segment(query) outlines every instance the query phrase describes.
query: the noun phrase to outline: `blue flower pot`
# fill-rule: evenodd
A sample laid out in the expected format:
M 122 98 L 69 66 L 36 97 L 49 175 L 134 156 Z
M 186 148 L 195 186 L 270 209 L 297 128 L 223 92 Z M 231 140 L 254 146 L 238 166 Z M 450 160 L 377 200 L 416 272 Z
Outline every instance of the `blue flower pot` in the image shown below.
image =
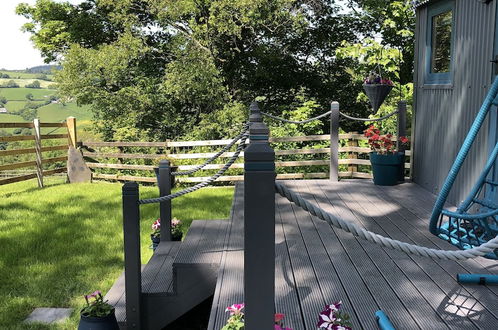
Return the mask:
M 373 177 L 374 184 L 379 185 L 389 186 L 396 185 L 400 181 L 404 181 L 404 153 L 400 152 L 393 154 L 382 155 L 375 152 L 370 152 L 370 160 L 372 165 Z
M 79 323 L 78 330 L 119 330 L 119 326 L 116 319 L 115 314 L 114 308 L 111 313 L 104 317 L 92 317 L 81 315 L 80 321 Z

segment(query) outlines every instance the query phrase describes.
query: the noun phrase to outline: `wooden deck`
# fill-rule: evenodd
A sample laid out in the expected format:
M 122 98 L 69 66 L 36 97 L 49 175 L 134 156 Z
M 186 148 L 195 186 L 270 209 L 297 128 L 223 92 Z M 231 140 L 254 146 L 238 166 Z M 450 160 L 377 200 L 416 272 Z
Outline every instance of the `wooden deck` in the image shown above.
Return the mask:
M 460 286 L 454 277 L 458 273 L 498 273 L 498 262 L 482 258 L 461 262 L 442 261 L 413 256 L 381 247 L 369 242 L 354 238 L 351 234 L 335 229 L 276 194 L 276 291 L 275 306 L 276 312 L 286 313 L 285 325 L 295 330 L 306 329 L 316 329 L 318 314 L 326 304 L 341 300 L 345 311 L 351 315 L 354 329 L 378 329 L 374 314 L 379 309 L 385 311 L 397 329 L 498 329 L 498 287 L 473 285 Z M 283 181 L 293 190 L 300 193 L 303 197 L 335 215 L 359 224 L 372 231 L 392 238 L 433 248 L 454 249 L 450 244 L 428 233 L 428 220 L 435 197 L 412 182 L 392 187 L 375 186 L 369 181 L 354 180 L 335 183 L 325 180 L 308 181 Z M 210 320 L 209 329 L 219 330 L 227 320 L 226 306 L 243 301 L 243 185 L 239 184 L 235 192 L 234 207 L 218 277 Z

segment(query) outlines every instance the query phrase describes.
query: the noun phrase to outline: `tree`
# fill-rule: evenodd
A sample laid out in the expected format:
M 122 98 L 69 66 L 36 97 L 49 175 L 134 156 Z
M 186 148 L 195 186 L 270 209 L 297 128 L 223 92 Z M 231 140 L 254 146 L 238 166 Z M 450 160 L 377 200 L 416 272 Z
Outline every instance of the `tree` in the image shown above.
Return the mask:
M 29 94 L 26 94 L 25 98 L 30 101 L 33 101 L 34 99 L 34 97 L 32 93 L 27 93 Z
M 32 83 L 28 84 L 25 85 L 25 88 L 33 88 L 37 89 L 41 88 L 41 85 L 39 81 L 37 80 L 33 81 Z
M 47 61 L 62 60 L 63 68 L 55 77 L 64 98 L 74 98 L 80 104 L 92 104 L 97 129 L 105 139 L 157 139 L 172 138 L 187 134 L 200 124 L 211 128 L 203 130 L 205 136 L 216 137 L 228 135 L 234 124 L 244 120 L 247 105 L 256 97 L 264 101 L 265 110 L 277 114 L 293 109 L 304 100 L 314 100 L 319 106 L 312 108 L 315 115 L 325 111 L 333 99 L 341 102 L 343 109 L 365 111 L 364 107 L 349 96 L 358 93 L 361 87 L 344 71 L 354 62 L 350 59 L 337 59 L 335 52 L 343 40 L 358 42 L 357 35 L 367 35 L 369 27 L 348 14 L 339 14 L 339 9 L 334 0 L 281 0 L 269 2 L 262 0 L 217 0 L 205 1 L 183 0 L 174 2 L 162 0 L 85 1 L 78 5 L 47 0 L 38 0 L 35 6 L 24 4 L 18 5 L 17 12 L 30 20 L 23 28 L 32 34 L 32 39 Z M 208 125 L 206 118 L 220 117 L 227 118 L 222 125 Z
M 16 88 L 20 87 L 14 80 L 10 80 L 8 81 L 4 83 L 3 83 L 1 87 L 8 88 Z

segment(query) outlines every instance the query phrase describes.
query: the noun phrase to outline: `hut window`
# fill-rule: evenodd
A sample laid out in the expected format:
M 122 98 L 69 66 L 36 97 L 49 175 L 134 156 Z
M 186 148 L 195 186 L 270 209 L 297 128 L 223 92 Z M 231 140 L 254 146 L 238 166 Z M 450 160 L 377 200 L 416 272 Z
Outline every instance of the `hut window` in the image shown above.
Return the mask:
M 431 84 L 435 83 L 442 84 L 451 82 L 452 45 L 454 20 L 453 15 L 453 1 L 445 1 L 429 7 L 428 13 L 427 50 L 426 82 Z

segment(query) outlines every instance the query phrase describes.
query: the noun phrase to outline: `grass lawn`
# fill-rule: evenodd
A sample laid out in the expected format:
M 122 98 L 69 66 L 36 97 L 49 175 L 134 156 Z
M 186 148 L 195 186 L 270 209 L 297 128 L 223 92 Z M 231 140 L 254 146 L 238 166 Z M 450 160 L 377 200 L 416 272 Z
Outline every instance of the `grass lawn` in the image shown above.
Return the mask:
M 56 84 L 52 81 L 48 81 L 34 78 L 27 79 L 29 78 L 23 78 L 19 79 L 15 78 L 0 78 L 0 84 L 8 83 L 11 79 L 21 87 L 25 87 L 26 84 L 30 84 L 37 80 L 40 84 L 41 89 L 42 88 L 46 88 L 50 85 Z
M 32 94 L 35 100 L 45 100 L 49 96 L 54 94 L 58 91 L 51 89 L 40 89 L 26 88 L 20 87 L 22 88 L 0 88 L 0 96 L 4 96 L 9 101 L 26 101 L 26 95 L 30 93 Z
M 41 74 L 39 73 L 29 73 L 17 71 L 1 70 L 0 73 L 7 74 L 11 77 L 9 78 L 2 78 L 5 79 L 35 79 Z M 47 77 L 53 79 L 53 75 L 51 74 L 47 74 Z
M 0 113 L 0 123 L 4 123 L 19 122 L 25 122 L 25 120 L 20 116 L 19 115 L 7 114 L 2 113 L 1 115 Z
M 46 189 L 38 189 L 34 180 L 4 186 L 0 186 L 0 329 L 75 329 L 79 318 L 78 311 L 84 303 L 83 294 L 99 289 L 106 293 L 123 270 L 123 256 L 121 198 L 121 184 L 107 183 L 79 184 L 63 184 L 63 177 L 49 178 Z M 233 187 L 204 188 L 204 189 L 173 200 L 173 216 L 184 220 L 183 229 L 185 233 L 193 219 L 219 219 L 228 217 L 233 193 Z M 76 309 L 70 321 L 54 326 L 26 325 L 21 322 L 36 307 L 71 307 Z M 141 206 L 142 262 L 146 262 L 151 255 L 149 234 L 151 223 L 159 216 L 158 204 Z M 157 187 L 141 187 L 141 198 L 157 197 Z
M 41 122 L 59 122 L 65 119 L 70 116 L 76 117 L 77 121 L 86 121 L 92 119 L 92 114 L 88 106 L 83 106 L 79 107 L 76 103 L 69 103 L 64 106 L 61 104 L 56 104 L 54 103 L 38 108 L 38 116 Z

